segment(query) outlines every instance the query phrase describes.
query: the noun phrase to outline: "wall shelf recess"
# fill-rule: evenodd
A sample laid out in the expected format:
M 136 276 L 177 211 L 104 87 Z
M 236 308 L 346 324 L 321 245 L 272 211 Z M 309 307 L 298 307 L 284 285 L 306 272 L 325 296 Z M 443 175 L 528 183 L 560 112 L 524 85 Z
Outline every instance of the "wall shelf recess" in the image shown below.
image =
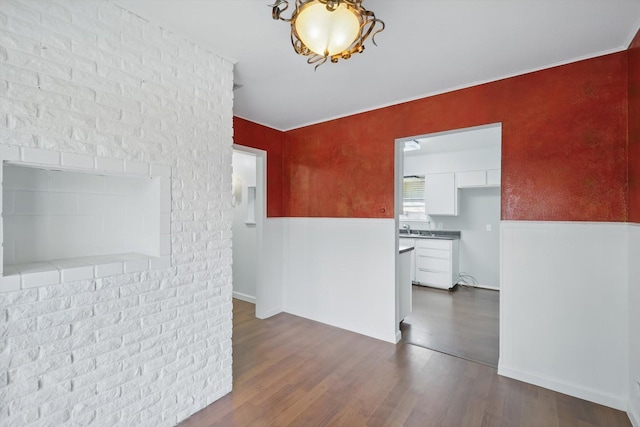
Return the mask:
M 21 160 L 26 156 L 22 155 L 17 158 L 4 158 L 0 164 L 2 203 L 1 231 L 0 235 L 2 262 L 0 269 L 0 292 L 4 292 L 161 268 L 170 268 L 170 224 L 171 218 L 170 167 L 115 159 L 91 158 L 86 167 L 69 167 L 53 162 L 38 163 Z M 111 167 L 120 164 L 120 168 Z

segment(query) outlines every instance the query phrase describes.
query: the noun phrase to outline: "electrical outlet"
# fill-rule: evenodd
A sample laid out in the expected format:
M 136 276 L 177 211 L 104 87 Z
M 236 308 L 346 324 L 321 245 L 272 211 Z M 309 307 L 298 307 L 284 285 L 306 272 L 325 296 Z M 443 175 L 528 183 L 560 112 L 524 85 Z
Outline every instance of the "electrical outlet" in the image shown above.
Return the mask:
M 492 232 L 492 226 L 491 224 L 487 224 L 486 227 L 486 231 L 490 232 L 491 230 Z

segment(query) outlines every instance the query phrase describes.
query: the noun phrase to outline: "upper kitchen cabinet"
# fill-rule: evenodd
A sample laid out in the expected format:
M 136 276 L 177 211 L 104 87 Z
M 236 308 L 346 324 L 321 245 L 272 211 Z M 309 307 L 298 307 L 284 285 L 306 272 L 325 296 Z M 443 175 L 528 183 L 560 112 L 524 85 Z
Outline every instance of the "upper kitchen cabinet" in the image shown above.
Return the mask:
M 499 169 L 495 169 L 491 170 L 487 170 L 487 186 L 496 187 L 502 186 L 501 185 L 501 170 Z
M 457 193 L 455 173 L 439 173 L 435 174 L 429 174 L 425 175 L 425 211 L 427 215 L 457 215 Z
M 500 169 L 493 169 L 491 170 L 484 170 L 464 171 L 456 172 L 456 184 L 457 188 L 466 188 L 489 187 L 495 187 L 500 186 Z

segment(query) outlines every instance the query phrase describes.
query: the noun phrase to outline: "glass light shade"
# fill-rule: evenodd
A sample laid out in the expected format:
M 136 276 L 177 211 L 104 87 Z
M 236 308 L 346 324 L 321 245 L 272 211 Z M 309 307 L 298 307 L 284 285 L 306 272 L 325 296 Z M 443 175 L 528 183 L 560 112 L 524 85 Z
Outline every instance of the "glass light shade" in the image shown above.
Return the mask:
M 305 46 L 315 53 L 321 56 L 331 56 L 346 50 L 356 39 L 359 35 L 360 29 L 360 21 L 355 11 L 342 4 L 334 11 L 327 10 L 326 5 L 317 1 L 306 4 L 299 12 L 294 24 L 296 33 Z

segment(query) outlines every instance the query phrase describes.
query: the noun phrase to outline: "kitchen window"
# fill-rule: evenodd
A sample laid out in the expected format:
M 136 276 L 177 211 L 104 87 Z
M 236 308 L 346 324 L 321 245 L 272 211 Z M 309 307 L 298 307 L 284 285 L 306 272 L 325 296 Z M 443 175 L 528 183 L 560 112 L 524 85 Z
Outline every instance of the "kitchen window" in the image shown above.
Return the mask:
M 425 217 L 425 200 L 424 196 L 425 184 L 425 180 L 424 176 L 405 176 L 403 180 L 403 215 L 409 218 L 418 218 Z

